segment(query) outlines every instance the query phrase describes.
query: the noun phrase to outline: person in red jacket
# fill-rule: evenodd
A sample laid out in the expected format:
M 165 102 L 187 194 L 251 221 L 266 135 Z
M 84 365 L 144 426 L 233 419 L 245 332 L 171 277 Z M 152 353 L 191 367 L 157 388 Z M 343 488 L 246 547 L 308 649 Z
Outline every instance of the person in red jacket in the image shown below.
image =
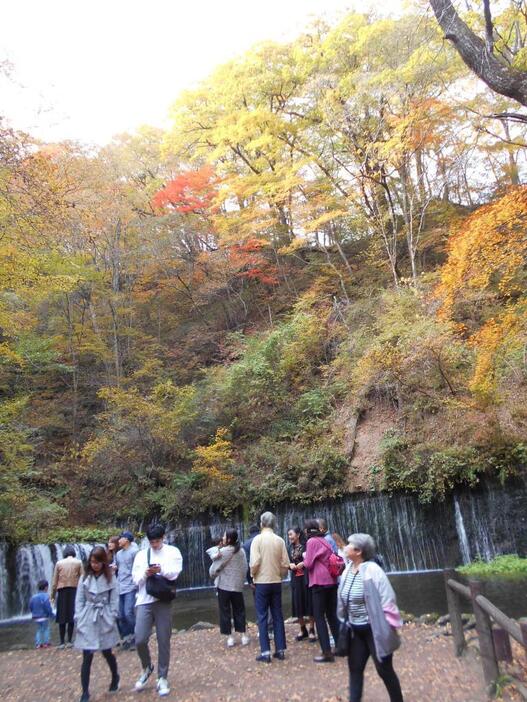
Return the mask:
M 334 656 L 331 649 L 328 626 L 335 642 L 338 638 L 339 624 L 336 613 L 337 607 L 337 599 L 338 579 L 331 575 L 329 568 L 329 559 L 333 552 L 331 546 L 326 540 L 317 520 L 313 519 L 305 521 L 305 532 L 308 539 L 304 556 L 303 565 L 308 570 L 309 584 L 312 594 L 314 616 L 322 654 L 313 658 L 316 663 L 334 662 Z

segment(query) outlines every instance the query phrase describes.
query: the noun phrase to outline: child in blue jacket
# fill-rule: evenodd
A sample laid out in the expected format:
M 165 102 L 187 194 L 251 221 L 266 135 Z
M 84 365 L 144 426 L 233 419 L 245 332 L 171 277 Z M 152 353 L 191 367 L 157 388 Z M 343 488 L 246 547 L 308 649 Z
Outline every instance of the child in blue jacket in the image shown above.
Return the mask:
M 37 586 L 39 592 L 32 596 L 29 605 L 33 620 L 37 625 L 35 637 L 35 648 L 47 648 L 51 646 L 50 641 L 50 631 L 49 620 L 53 615 L 53 613 L 48 593 L 49 582 L 45 579 L 39 581 Z

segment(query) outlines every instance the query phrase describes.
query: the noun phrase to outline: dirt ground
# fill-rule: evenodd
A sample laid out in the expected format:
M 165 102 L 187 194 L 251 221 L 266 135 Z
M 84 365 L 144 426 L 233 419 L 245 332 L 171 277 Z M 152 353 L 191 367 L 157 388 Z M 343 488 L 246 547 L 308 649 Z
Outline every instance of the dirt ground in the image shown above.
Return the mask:
M 169 679 L 172 693 L 165 699 L 184 702 L 335 702 L 347 700 L 347 666 L 345 660 L 339 659 L 333 664 L 314 664 L 311 659 L 320 652 L 317 644 L 293 641 L 298 629 L 292 623 L 286 626 L 289 646 L 285 662 L 275 661 L 270 665 L 255 663 L 255 656 L 258 651 L 255 626 L 250 627 L 251 645 L 227 649 L 217 629 L 177 634 L 172 637 L 172 658 Z M 485 702 L 481 665 L 471 657 L 456 660 L 452 652 L 451 639 L 443 636 L 437 628 L 409 624 L 403 629 L 403 644 L 394 657 L 394 666 L 401 680 L 405 702 Z M 0 702 L 77 702 L 80 696 L 80 652 L 52 648 L 45 650 L 17 650 L 0 654 Z M 147 689 L 140 693 L 133 692 L 133 685 L 141 670 L 136 652 L 118 652 L 121 688 L 117 695 L 108 693 L 109 673 L 101 656 L 97 654 L 92 668 L 91 702 L 148 702 L 159 699 L 155 690 L 155 676 Z M 363 701 L 368 702 L 387 702 L 388 696 L 370 661 L 367 667 Z M 155 650 L 155 639 L 151 644 Z

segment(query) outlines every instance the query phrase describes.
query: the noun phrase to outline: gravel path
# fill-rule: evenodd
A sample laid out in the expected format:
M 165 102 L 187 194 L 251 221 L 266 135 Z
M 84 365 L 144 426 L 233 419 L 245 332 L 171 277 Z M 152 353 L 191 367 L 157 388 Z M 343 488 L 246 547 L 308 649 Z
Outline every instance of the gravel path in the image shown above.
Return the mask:
M 318 645 L 293 641 L 297 628 L 287 624 L 288 647 L 286 662 L 273 661 L 272 665 L 257 664 L 254 659 L 257 652 L 256 631 L 252 626 L 250 630 L 252 641 L 248 647 L 225 648 L 217 630 L 190 632 L 174 635 L 172 640 L 171 693 L 166 699 L 182 702 L 334 702 L 347 700 L 347 668 L 345 659 L 332 664 L 313 664 L 312 657 L 318 653 Z M 394 655 L 394 666 L 400 677 L 406 702 L 484 702 L 485 698 L 480 664 L 471 657 L 456 660 L 452 652 L 451 639 L 439 634 L 436 628 L 410 624 L 404 627 L 402 648 Z M 77 702 L 80 695 L 79 673 L 81 655 L 73 650 L 52 649 L 12 651 L 0 654 L 0 702 Z M 133 684 L 140 671 L 137 655 L 133 652 L 120 652 L 118 658 L 122 683 L 120 692 L 116 695 L 107 693 L 109 674 L 101 655 L 96 655 L 92 671 L 91 702 L 150 702 L 158 699 L 154 683 L 142 693 L 134 693 Z M 367 668 L 363 702 L 387 702 L 388 697 L 370 661 Z

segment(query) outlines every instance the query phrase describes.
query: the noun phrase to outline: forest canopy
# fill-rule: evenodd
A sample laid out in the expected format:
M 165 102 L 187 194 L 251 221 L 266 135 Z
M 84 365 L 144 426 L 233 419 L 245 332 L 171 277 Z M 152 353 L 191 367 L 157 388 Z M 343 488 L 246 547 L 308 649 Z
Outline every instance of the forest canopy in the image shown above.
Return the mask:
M 502 481 L 523 471 L 527 457 L 526 252 L 525 124 L 502 116 L 519 105 L 488 89 L 470 71 L 447 41 L 433 15 L 415 10 L 395 19 L 351 12 L 333 26 L 318 20 L 290 43 L 264 43 L 213 72 L 202 84 L 175 100 L 169 131 L 146 126 L 96 150 L 71 142 L 44 144 L 0 121 L 0 539 L 44 538 L 53 530 L 100 519 L 187 518 L 212 509 L 226 514 L 287 501 L 311 503 L 353 491 L 378 489 L 411 491 L 425 501 L 441 499 L 457 484 L 475 485 L 483 474 Z M 501 33 L 526 30 L 525 16 L 506 3 L 494 20 Z M 464 21 L 478 28 L 479 16 L 467 11 Z

